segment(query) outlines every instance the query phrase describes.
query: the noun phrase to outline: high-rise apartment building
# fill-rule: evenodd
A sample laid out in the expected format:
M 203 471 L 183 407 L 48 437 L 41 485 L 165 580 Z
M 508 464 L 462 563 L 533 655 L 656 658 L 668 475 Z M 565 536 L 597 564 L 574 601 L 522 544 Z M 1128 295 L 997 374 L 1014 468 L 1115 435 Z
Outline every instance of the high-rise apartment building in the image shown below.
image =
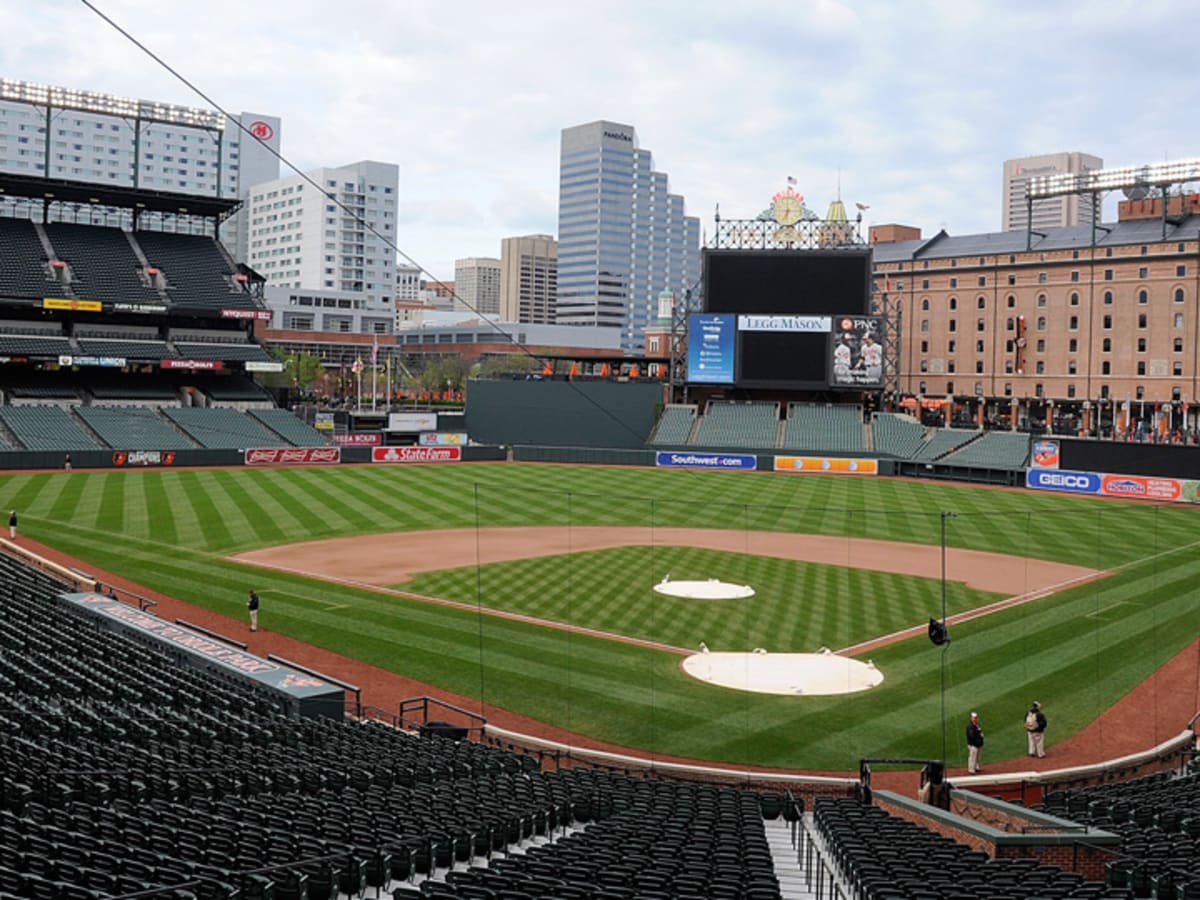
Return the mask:
M 0 78 L 0 170 L 4 173 L 90 182 L 116 187 L 134 187 L 163 192 L 246 198 L 250 185 L 278 177 L 281 123 L 279 117 L 245 112 L 231 118 L 214 111 Z M 221 239 L 239 260 L 246 261 L 247 233 L 244 212 L 239 212 L 221 225 Z M 127 214 L 97 206 L 92 217 L 94 224 L 130 225 Z M 0 214 L 25 215 L 18 200 L 2 199 Z
M 500 317 L 503 321 L 545 324 L 555 324 L 555 301 L 557 293 L 558 243 L 551 235 L 538 234 L 506 238 L 502 240 L 500 296 Z
M 498 316 L 500 312 L 501 270 L 501 260 L 494 258 L 463 258 L 455 261 L 455 293 L 457 297 L 457 305 L 469 311 L 485 315 Z
M 1063 152 L 1004 161 L 1003 169 L 1002 231 L 1023 230 L 1029 225 L 1036 230 L 1049 227 L 1060 227 L 1091 222 L 1093 215 L 1093 197 L 1089 194 L 1074 195 L 1037 199 L 1032 204 L 1032 224 L 1029 218 L 1030 209 L 1027 204 L 1026 187 L 1030 178 L 1062 174 L 1078 174 L 1103 168 L 1103 159 L 1079 152 Z
M 307 174 L 317 187 L 299 175 L 255 185 L 250 192 L 247 211 L 249 218 L 249 264 L 273 285 L 294 288 L 325 289 L 366 294 L 368 299 L 393 299 L 396 288 L 395 250 L 388 244 L 395 241 L 398 185 L 398 166 L 388 163 L 364 161 L 340 167 L 318 169 Z
M 655 171 L 650 151 L 639 148 L 634 127 L 608 121 L 598 121 L 562 130 L 560 167 L 557 323 L 621 328 L 621 347 L 628 352 L 644 353 L 644 331 L 657 315 L 657 298 L 663 290 L 684 291 L 699 279 L 699 219 L 685 215 L 683 197 L 669 192 L 667 174 Z

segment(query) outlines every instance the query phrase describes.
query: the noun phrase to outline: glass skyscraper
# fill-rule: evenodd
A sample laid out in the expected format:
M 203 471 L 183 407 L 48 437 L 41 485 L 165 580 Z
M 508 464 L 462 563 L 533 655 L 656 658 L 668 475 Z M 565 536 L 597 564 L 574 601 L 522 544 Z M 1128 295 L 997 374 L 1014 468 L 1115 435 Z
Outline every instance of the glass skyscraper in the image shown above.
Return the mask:
M 681 295 L 699 280 L 699 219 L 684 215 L 684 197 L 669 193 L 667 174 L 654 171 L 651 152 L 639 148 L 634 127 L 605 120 L 563 129 L 560 160 L 558 287 L 555 320 L 560 324 L 621 328 L 621 346 L 626 352 L 641 353 L 645 350 L 644 330 L 657 319 L 659 294 L 667 290 Z

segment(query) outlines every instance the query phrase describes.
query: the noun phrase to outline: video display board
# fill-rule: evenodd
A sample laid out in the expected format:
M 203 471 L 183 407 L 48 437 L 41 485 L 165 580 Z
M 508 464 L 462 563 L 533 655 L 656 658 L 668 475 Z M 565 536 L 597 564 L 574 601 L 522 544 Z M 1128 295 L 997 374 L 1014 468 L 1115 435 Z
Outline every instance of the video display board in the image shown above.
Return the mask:
M 882 385 L 882 355 L 878 373 L 872 365 L 870 372 L 877 380 L 867 381 L 867 367 L 839 369 L 840 381 L 834 381 L 832 333 L 842 319 L 868 319 L 871 284 L 871 252 L 866 248 L 830 251 L 814 250 L 705 250 L 703 260 L 705 309 L 708 314 L 736 314 L 737 326 L 734 342 L 735 385 L 740 387 L 821 390 L 830 387 L 859 390 Z M 861 336 L 855 336 L 856 348 L 863 343 Z
M 829 360 L 829 386 L 851 389 L 881 389 L 883 385 L 883 369 L 882 322 L 879 318 L 863 316 L 853 317 L 835 317 L 831 334 Z
M 691 314 L 689 318 L 688 345 L 688 381 L 693 383 L 732 384 L 735 379 L 735 350 L 736 316 L 724 314 Z

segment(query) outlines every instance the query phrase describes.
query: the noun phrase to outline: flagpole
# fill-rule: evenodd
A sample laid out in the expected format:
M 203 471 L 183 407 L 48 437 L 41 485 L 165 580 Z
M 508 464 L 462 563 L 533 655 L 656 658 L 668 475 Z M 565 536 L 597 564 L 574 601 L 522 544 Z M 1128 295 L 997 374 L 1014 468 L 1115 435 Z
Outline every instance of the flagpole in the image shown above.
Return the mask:
M 371 367 L 372 369 L 372 412 L 376 412 L 377 396 L 377 388 L 378 384 L 377 375 L 377 366 L 373 363 Z

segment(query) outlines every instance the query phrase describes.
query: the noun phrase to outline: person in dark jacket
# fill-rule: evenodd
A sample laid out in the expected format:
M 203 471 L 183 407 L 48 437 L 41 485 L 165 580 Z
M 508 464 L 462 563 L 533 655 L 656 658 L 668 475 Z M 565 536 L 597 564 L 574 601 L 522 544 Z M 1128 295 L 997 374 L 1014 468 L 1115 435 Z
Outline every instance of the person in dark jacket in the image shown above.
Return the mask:
M 982 771 L 979 766 L 979 758 L 984 742 L 984 737 L 977 712 L 971 712 L 969 721 L 966 727 L 966 739 L 968 747 L 968 774 L 977 774 Z
M 10 534 L 10 539 L 15 539 L 17 534 L 18 518 L 15 509 L 10 512 L 9 522 Z
M 257 622 L 259 606 L 259 597 L 254 590 L 249 590 L 248 595 L 247 606 L 249 615 L 250 629 L 253 632 L 257 630 Z
M 1038 701 L 1034 701 L 1026 716 L 1025 722 L 1028 738 L 1028 752 L 1031 757 L 1045 758 L 1044 735 L 1047 725 L 1047 721 Z

